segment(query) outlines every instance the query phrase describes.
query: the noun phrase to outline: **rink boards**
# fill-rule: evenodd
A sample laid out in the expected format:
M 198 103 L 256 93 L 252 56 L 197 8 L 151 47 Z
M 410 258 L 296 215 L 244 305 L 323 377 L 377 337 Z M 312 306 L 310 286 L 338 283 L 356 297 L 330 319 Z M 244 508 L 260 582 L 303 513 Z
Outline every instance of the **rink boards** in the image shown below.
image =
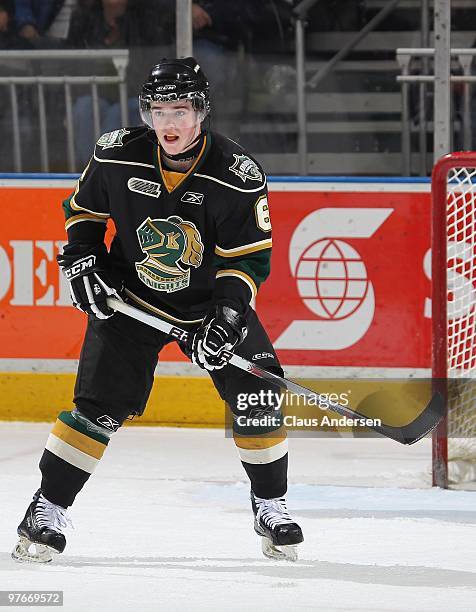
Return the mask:
M 430 215 L 430 185 L 426 179 L 319 178 L 303 180 L 295 177 L 270 178 L 270 206 L 273 229 L 272 274 L 258 294 L 256 308 L 289 376 L 311 382 L 320 379 L 320 392 L 352 392 L 358 401 L 376 386 L 361 379 L 423 377 L 429 373 L 431 344 Z M 74 376 L 85 326 L 85 317 L 71 306 L 68 288 L 56 265 L 55 257 L 64 243 L 65 235 L 61 203 L 74 187 L 75 179 L 72 175 L 6 175 L 0 178 L 0 348 L 0 420 L 53 420 L 60 409 L 70 408 Z M 221 425 L 223 421 L 224 407 L 206 376 L 187 362 L 178 349 L 171 345 L 163 351 L 154 389 L 141 424 Z

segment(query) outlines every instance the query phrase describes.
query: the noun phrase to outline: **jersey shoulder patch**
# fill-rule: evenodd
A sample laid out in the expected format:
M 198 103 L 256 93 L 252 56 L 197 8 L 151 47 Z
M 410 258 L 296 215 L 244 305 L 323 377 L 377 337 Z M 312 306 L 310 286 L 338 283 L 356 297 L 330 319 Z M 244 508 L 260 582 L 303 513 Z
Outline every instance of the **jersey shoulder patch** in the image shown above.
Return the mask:
M 142 162 L 152 164 L 150 153 L 151 142 L 147 137 L 148 128 L 144 127 L 125 127 L 110 132 L 104 133 L 97 141 L 94 152 L 94 156 L 97 161 L 129 161 L 134 163 L 138 163 Z
M 97 140 L 97 146 L 104 150 L 109 148 L 120 147 L 124 146 L 123 140 L 126 135 L 130 134 L 130 130 L 127 130 L 127 128 L 123 128 L 105 133 Z
M 207 163 L 205 169 L 198 171 L 203 175 L 207 174 L 207 178 L 218 181 L 232 189 L 240 191 L 251 192 L 258 192 L 266 186 L 266 176 L 263 170 L 257 161 L 235 141 L 218 134 L 213 134 L 213 153 L 209 159 L 210 163 Z
M 228 169 L 241 179 L 245 184 L 247 180 L 254 181 L 263 182 L 263 174 L 255 161 L 247 155 L 241 154 L 233 153 L 233 157 L 235 158 L 234 162 Z

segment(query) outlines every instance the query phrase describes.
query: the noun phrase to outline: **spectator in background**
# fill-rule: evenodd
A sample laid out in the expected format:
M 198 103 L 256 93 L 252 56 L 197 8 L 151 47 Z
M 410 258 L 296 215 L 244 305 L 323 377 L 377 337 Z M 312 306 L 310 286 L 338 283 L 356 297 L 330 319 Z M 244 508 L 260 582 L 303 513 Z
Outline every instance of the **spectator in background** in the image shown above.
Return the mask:
M 68 36 L 70 22 L 72 13 L 77 4 L 77 0 L 14 0 L 16 26 L 18 35 L 26 47 L 41 48 L 55 48 L 63 46 Z
M 194 54 L 203 66 L 206 73 L 212 75 L 212 99 L 216 100 L 226 95 L 226 81 L 233 73 L 236 68 L 235 63 L 235 52 L 240 40 L 240 8 L 239 3 L 231 3 L 224 0 L 204 0 L 192 3 L 192 18 L 194 42 Z
M 212 97 L 216 101 L 227 96 L 227 84 L 233 84 L 233 94 L 239 97 L 241 87 L 246 75 L 240 74 L 236 52 L 240 45 L 248 51 L 262 50 L 259 44 L 265 38 L 265 46 L 268 53 L 282 50 L 276 48 L 276 43 L 282 43 L 290 30 L 292 7 L 292 0 L 241 0 L 235 3 L 228 0 L 195 0 L 192 4 L 192 18 L 194 45 L 194 55 L 203 66 L 206 73 L 212 75 Z M 154 0 L 159 8 L 164 30 L 169 33 L 170 43 L 175 41 L 175 18 L 176 4 L 175 0 Z
M 308 15 L 308 19 L 311 29 L 315 31 L 353 31 L 360 30 L 363 26 L 365 22 L 365 2 L 362 0 L 320 0 L 311 8 Z M 407 29 L 404 27 L 398 27 L 395 29 Z M 393 13 L 390 19 L 395 19 Z
M 8 31 L 9 30 L 10 22 L 10 16 L 5 6 L 1 4 L 0 5 L 0 31 L 2 34 Z
M 165 46 L 172 39 L 164 27 L 165 21 L 159 6 L 161 0 L 86 0 L 86 6 L 84 0 L 73 14 L 68 41 L 68 45 L 74 48 L 106 49 L 127 48 L 130 53 L 127 76 L 129 125 L 141 124 L 138 107 L 137 92 L 146 76 L 147 67 L 158 62 L 159 58 L 171 50 Z M 73 115 L 77 161 L 83 166 L 87 163 L 94 140 L 93 127 L 93 106 L 91 94 L 79 96 L 74 105 Z M 101 132 L 110 132 L 122 125 L 117 86 L 101 86 L 99 103 Z
M 226 90 L 224 86 L 227 80 L 233 80 L 235 52 L 242 37 L 243 26 L 241 16 L 243 10 L 242 5 L 256 0 L 241 0 L 241 2 L 230 2 L 230 0 L 195 0 L 192 4 L 192 16 L 194 55 L 203 67 L 206 73 L 211 75 L 212 98 L 226 96 Z M 159 8 L 164 29 L 168 34 L 170 43 L 175 43 L 176 17 L 176 0 L 156 0 L 156 4 Z
M 292 3 L 286 0 L 263 0 L 258 3 L 254 0 L 242 0 L 233 4 L 226 0 L 198 0 L 192 4 L 192 13 L 194 33 L 194 54 L 203 64 L 206 72 L 214 75 L 216 89 L 215 98 L 221 93 L 226 95 L 223 85 L 225 77 L 231 78 L 234 92 L 239 92 L 246 75 L 239 73 L 236 56 L 236 51 L 240 45 L 250 54 L 264 52 L 269 55 L 282 51 L 292 31 L 291 25 L 292 15 Z
M 20 44 L 13 27 L 13 6 L 11 2 L 6 2 L 0 1 L 0 49 L 15 49 L 20 48 Z

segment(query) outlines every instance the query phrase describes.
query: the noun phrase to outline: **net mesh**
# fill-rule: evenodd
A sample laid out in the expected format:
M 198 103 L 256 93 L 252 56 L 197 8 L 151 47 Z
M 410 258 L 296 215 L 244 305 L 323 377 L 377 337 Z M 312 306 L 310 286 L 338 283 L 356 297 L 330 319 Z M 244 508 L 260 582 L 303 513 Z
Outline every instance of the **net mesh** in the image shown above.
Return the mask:
M 447 194 L 447 275 L 448 309 L 447 317 L 448 331 L 448 457 L 450 462 L 454 462 L 453 471 L 449 463 L 450 476 L 453 481 L 465 479 L 461 462 L 476 462 L 476 182 L 476 168 L 457 167 L 450 170 L 448 175 Z

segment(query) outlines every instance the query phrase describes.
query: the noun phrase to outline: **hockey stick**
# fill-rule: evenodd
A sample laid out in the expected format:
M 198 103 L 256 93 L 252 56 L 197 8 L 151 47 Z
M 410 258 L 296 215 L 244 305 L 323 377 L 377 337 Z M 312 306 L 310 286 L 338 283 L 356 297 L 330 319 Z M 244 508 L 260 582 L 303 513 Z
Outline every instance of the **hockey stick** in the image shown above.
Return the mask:
M 438 425 L 444 414 L 444 403 L 443 396 L 437 392 L 416 419 L 403 426 L 373 425 L 372 429 L 385 436 L 405 445 L 413 444 L 429 433 Z M 325 396 L 266 370 L 251 362 L 237 355 L 232 353 L 230 358 L 229 363 L 257 377 L 272 383 L 295 394 L 319 399 L 319 406 L 333 411 L 340 415 L 353 419 L 369 419 L 366 416 L 348 407 L 331 401 Z M 115 298 L 109 297 L 107 301 L 109 307 L 171 336 L 183 343 L 187 342 L 188 332 L 161 319 L 146 313 L 141 310 Z

